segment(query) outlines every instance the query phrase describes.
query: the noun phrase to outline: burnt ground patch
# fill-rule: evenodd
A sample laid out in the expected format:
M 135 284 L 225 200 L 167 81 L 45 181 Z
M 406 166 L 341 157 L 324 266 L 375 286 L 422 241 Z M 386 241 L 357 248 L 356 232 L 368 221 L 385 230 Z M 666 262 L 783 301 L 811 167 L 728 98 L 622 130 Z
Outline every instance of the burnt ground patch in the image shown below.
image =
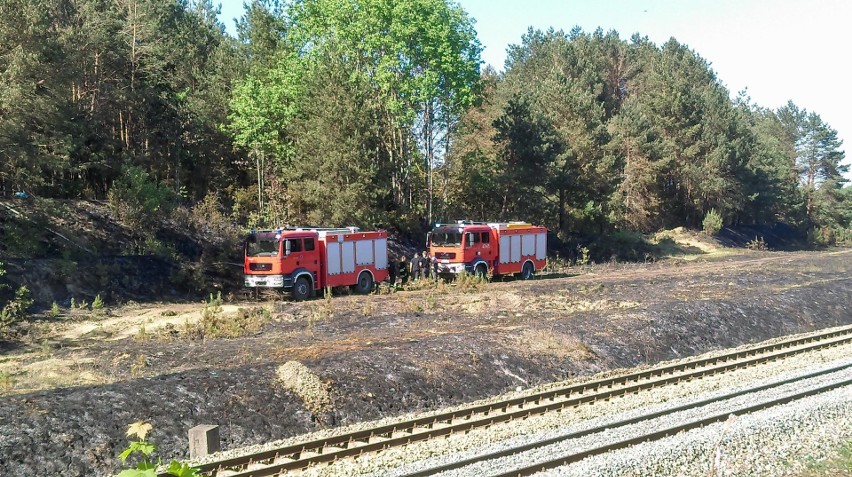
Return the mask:
M 187 457 L 187 429 L 198 424 L 219 424 L 223 447 L 227 449 L 360 421 L 466 402 L 511 390 L 612 369 L 653 363 L 785 335 L 852 323 L 852 251 L 829 252 L 751 253 L 713 262 L 669 262 L 591 267 L 576 271 L 577 276 L 497 283 L 465 293 L 446 286 L 378 296 L 343 296 L 300 303 L 276 303 L 272 319 L 259 332 L 232 339 L 193 341 L 179 334 L 94 342 L 81 349 L 66 348 L 53 351 L 55 360 L 86 352 L 89 370 L 111 378 L 104 384 L 0 397 L 0 475 L 108 475 L 118 469 L 117 455 L 126 442 L 124 431 L 129 423 L 143 418 L 154 425 L 153 437 L 164 459 Z M 329 385 L 331 407 L 312 412 L 302 398 L 278 382 L 275 369 L 289 361 L 299 361 Z

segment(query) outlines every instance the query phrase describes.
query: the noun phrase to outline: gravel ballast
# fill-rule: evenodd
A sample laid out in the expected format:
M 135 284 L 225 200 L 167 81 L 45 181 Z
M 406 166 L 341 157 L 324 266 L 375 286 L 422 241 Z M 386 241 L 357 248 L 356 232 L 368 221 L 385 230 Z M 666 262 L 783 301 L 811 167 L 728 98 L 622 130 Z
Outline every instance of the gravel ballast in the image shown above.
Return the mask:
M 399 476 L 443 465 L 451 460 L 455 461 L 623 420 L 650 412 L 660 411 L 763 384 L 775 383 L 793 377 L 852 363 L 852 345 L 846 345 L 734 372 L 656 389 L 560 413 L 552 413 L 447 438 L 415 444 L 354 460 L 342 461 L 332 466 L 312 468 L 307 474 L 318 476 L 345 475 L 368 475 Z M 852 415 L 852 393 L 848 387 L 758 413 L 737 417 L 729 422 L 659 441 L 661 456 L 679 456 L 691 462 L 700 462 L 695 454 L 704 444 L 692 444 L 689 435 L 701 436 L 713 429 L 738 429 L 746 441 L 750 422 L 760 422 L 764 414 L 781 430 L 772 434 L 770 424 L 755 427 L 770 429 L 754 437 L 768 449 L 782 449 L 762 460 L 745 460 L 738 464 L 735 451 L 742 446 L 731 439 L 738 434 L 727 430 L 724 438 L 709 439 L 709 450 L 718 454 L 728 468 L 740 468 L 755 463 L 744 470 L 750 475 L 778 475 L 778 462 L 793 461 L 784 468 L 795 469 L 808 459 L 817 458 L 851 438 L 848 418 Z M 653 458 L 642 459 L 649 452 L 629 449 L 622 452 L 632 456 L 623 458 L 631 463 L 590 473 L 583 460 L 576 475 L 668 475 L 707 475 L 708 467 L 697 464 L 696 474 L 683 474 L 682 461 L 672 462 L 671 474 L 665 474 Z M 738 408 L 776 396 L 793 394 L 805 385 L 798 383 L 784 385 L 762 392 L 759 397 L 749 396 L 664 418 L 652 424 L 655 429 L 669 427 L 692 416 L 701 416 Z M 472 466 L 440 475 L 489 475 L 504 470 L 531 464 L 545 457 L 532 457 L 533 452 L 523 458 L 514 456 L 482 468 Z M 843 372 L 810 379 L 813 387 L 852 375 L 852 369 Z M 585 448 L 602 438 L 598 435 L 565 443 L 573 448 Z M 642 430 L 627 431 L 622 429 L 611 431 L 617 441 Z M 791 428 L 799 435 L 793 446 L 784 440 Z M 539 455 L 550 457 L 556 454 L 552 447 Z M 617 462 L 602 456 L 600 463 Z M 555 475 L 570 471 L 570 467 L 561 468 Z M 731 446 L 731 452 L 714 450 Z M 788 419 L 784 408 L 791 409 Z M 769 442 L 772 438 L 781 442 Z

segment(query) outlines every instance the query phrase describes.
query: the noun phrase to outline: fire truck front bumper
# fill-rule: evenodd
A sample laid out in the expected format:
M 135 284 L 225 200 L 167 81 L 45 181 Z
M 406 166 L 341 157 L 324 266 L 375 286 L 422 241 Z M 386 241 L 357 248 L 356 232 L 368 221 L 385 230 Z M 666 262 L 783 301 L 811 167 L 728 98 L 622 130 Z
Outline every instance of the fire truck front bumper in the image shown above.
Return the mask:
M 460 274 L 466 271 L 466 267 L 464 263 L 438 263 L 438 273 L 442 275 L 449 275 L 451 274 L 455 275 Z
M 245 287 L 259 287 L 280 288 L 284 286 L 285 282 L 283 275 L 244 275 L 245 281 Z M 292 279 L 290 284 L 292 287 Z

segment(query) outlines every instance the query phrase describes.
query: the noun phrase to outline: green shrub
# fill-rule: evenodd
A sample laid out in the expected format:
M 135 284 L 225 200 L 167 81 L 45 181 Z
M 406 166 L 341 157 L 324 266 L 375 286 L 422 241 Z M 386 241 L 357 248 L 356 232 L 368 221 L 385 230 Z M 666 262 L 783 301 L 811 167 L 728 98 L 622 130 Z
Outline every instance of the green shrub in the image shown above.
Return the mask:
M 723 225 L 722 219 L 719 213 L 714 209 L 710 209 L 707 213 L 702 223 L 703 231 L 710 235 L 716 235 L 721 229 Z
M 98 294 L 93 301 L 91 306 L 93 310 L 99 310 L 103 308 L 104 304 L 100 294 Z
M 581 266 L 590 264 L 590 248 L 583 246 L 579 248 L 579 255 L 577 258 L 576 263 Z
M 137 463 L 135 467 L 121 471 L 117 477 L 152 477 L 157 475 L 156 468 L 162 464 L 161 459 L 152 460 L 152 456 L 157 451 L 157 446 L 146 439 L 147 434 L 152 430 L 152 425 L 143 421 L 139 421 L 130 425 L 126 433 L 127 437 L 136 436 L 138 440 L 129 442 L 128 446 L 119 455 L 122 463 L 126 463 L 128 458 L 135 454 L 139 455 Z M 195 477 L 199 475 L 198 469 L 172 459 L 165 471 L 166 474 L 178 477 Z
M 24 319 L 27 315 L 27 309 L 32 305 L 33 301 L 30 297 L 30 292 L 26 286 L 20 286 L 17 290 L 13 299 L 4 304 L 0 312 L 0 332 L 5 331 L 11 325 Z
M 129 166 L 124 168 L 123 174 L 119 180 L 114 183 L 108 194 L 109 207 L 117 217 L 131 227 L 142 231 L 149 230 L 152 225 L 170 213 L 177 201 L 177 196 L 170 188 L 158 182 L 152 178 L 141 168 L 134 166 Z

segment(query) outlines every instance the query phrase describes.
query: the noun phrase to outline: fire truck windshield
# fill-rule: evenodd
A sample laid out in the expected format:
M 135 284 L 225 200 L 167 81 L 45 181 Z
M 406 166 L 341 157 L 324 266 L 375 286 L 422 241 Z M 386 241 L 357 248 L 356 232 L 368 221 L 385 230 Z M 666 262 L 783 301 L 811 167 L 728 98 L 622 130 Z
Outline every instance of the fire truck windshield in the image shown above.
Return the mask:
M 277 256 L 279 252 L 279 241 L 274 234 L 260 234 L 250 236 L 246 243 L 246 256 Z
M 457 246 L 461 245 L 462 234 L 454 230 L 446 230 L 436 229 L 431 235 L 431 242 L 432 246 Z

